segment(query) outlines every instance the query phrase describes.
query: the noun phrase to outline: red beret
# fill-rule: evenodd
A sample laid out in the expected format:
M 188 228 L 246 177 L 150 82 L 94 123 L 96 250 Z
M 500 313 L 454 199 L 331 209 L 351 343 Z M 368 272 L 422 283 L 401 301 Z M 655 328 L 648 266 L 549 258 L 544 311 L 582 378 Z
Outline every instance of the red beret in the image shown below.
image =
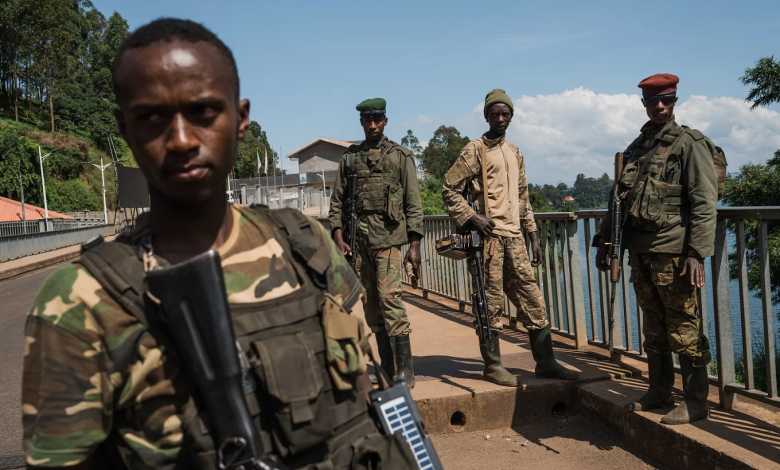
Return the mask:
M 646 78 L 639 83 L 638 87 L 642 89 L 643 95 L 657 95 L 675 92 L 677 88 L 676 86 L 679 82 L 679 78 L 677 76 L 670 74 L 663 73 L 661 74 L 656 74 Z

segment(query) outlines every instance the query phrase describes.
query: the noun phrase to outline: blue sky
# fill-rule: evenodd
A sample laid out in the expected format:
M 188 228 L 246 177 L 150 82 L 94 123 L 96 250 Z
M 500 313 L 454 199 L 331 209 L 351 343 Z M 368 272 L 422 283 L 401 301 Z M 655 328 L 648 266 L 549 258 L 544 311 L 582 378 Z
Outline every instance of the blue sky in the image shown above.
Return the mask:
M 242 95 L 252 101 L 251 117 L 265 129 L 274 148 L 286 154 L 320 135 L 352 141 L 363 137 L 354 106 L 363 99 L 380 96 L 388 99 L 388 135 L 397 141 L 411 128 L 421 141 L 428 141 L 439 124 L 453 125 L 473 139 L 486 130 L 478 109 L 488 90 L 497 87 L 506 89 L 519 108 L 508 136 L 525 152 L 530 182 L 571 183 L 578 172 L 595 177 L 607 170 L 613 154 L 631 142 L 645 118 L 638 102 L 636 83 L 653 73 L 666 72 L 680 75 L 678 117 L 701 129 L 726 150 L 732 172 L 747 161 L 765 161 L 780 144 L 780 117 L 775 106 L 761 113 L 750 113 L 741 102 L 749 91 L 737 78 L 760 57 L 780 54 L 780 1 L 534 1 L 302 2 L 298 1 L 200 0 L 92 0 L 107 17 L 115 10 L 123 15 L 133 29 L 158 17 L 169 16 L 193 19 L 209 27 L 232 48 L 238 63 Z M 284 169 L 298 171 L 294 163 L 283 157 Z

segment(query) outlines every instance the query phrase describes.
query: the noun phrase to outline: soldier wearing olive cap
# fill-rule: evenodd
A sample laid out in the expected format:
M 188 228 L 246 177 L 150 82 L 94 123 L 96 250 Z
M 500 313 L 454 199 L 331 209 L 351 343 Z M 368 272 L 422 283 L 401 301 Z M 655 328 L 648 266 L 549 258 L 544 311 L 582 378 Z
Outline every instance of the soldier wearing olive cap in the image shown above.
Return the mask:
M 409 262 L 416 271 L 421 263 L 420 242 L 423 236 L 423 214 L 414 160 L 411 153 L 405 148 L 387 138 L 383 133 L 388 121 L 386 114 L 386 101 L 380 97 L 363 101 L 355 107 L 360 113 L 360 120 L 365 136 L 365 141 L 348 149 L 342 157 L 332 198 L 329 215 L 334 240 L 343 253 L 349 253 L 349 248 L 342 237 L 342 204 L 348 175 L 357 174 L 358 250 L 360 261 L 359 274 L 366 293 L 363 304 L 367 323 L 375 334 L 383 369 L 392 377 L 397 373 L 397 377 L 406 381 L 411 388 L 415 384 L 409 335 L 412 330 L 402 300 L 401 267 Z M 401 248 L 407 244 L 411 244 L 402 263 Z
M 640 136 L 624 151 L 624 167 L 618 188 L 625 214 L 622 239 L 630 254 L 631 281 L 634 285 L 638 304 L 643 310 L 644 347 L 648 358 L 649 390 L 637 400 L 626 405 L 629 411 L 642 411 L 673 406 L 672 390 L 675 378 L 672 353 L 679 355 L 684 391 L 684 402 L 661 419 L 664 424 L 682 424 L 708 417 L 707 399 L 709 390 L 707 366 L 711 360 L 708 340 L 702 330 L 696 292 L 705 282 L 703 259 L 714 254 L 719 182 L 715 162 L 725 178 L 725 155 L 699 131 L 677 124 L 673 113 L 677 98 L 678 77 L 670 74 L 656 74 L 638 83 L 643 95 L 642 102 L 650 120 L 642 127 Z M 608 271 L 607 254 L 612 227 L 611 214 L 607 215 L 592 243 L 598 250 L 596 262 L 599 269 Z

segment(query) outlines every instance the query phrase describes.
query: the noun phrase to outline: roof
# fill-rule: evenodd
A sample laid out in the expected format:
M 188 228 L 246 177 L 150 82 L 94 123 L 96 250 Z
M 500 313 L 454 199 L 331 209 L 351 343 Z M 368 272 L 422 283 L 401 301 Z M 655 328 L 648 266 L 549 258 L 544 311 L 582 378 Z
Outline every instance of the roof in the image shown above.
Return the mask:
M 297 158 L 297 154 L 310 147 L 320 142 L 325 142 L 340 146 L 347 148 L 354 144 L 354 142 L 345 141 L 323 137 L 319 137 L 286 155 L 289 158 L 293 159 Z
M 0 222 L 9 222 L 22 221 L 22 216 L 21 203 L 17 201 L 0 196 Z M 36 220 L 44 218 L 45 209 L 25 203 L 25 220 Z M 48 211 L 50 218 L 72 219 L 74 218 L 51 210 Z

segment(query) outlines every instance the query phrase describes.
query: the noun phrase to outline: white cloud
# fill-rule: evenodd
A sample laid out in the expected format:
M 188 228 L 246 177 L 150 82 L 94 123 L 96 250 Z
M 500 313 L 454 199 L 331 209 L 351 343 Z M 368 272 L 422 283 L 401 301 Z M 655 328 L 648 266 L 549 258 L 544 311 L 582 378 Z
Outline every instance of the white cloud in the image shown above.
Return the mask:
M 551 95 L 524 96 L 514 100 L 515 116 L 508 132 L 509 139 L 520 147 L 526 158 L 529 181 L 537 183 L 555 183 L 561 180 L 571 185 L 578 173 L 596 177 L 605 172 L 611 174 L 615 152 L 622 151 L 637 135 L 647 119 L 638 94 L 598 94 L 584 87 Z M 740 99 L 726 97 L 708 98 L 704 96 L 693 96 L 684 102 L 679 103 L 675 110 L 679 122 L 700 130 L 724 150 L 729 160 L 729 172 L 737 172 L 740 166 L 750 161 L 757 163 L 765 161 L 780 147 L 780 113 L 762 108 L 751 111 L 749 104 Z M 471 114 L 456 118 L 458 129 L 470 136 L 478 136 L 485 130 L 481 103 L 474 107 Z

